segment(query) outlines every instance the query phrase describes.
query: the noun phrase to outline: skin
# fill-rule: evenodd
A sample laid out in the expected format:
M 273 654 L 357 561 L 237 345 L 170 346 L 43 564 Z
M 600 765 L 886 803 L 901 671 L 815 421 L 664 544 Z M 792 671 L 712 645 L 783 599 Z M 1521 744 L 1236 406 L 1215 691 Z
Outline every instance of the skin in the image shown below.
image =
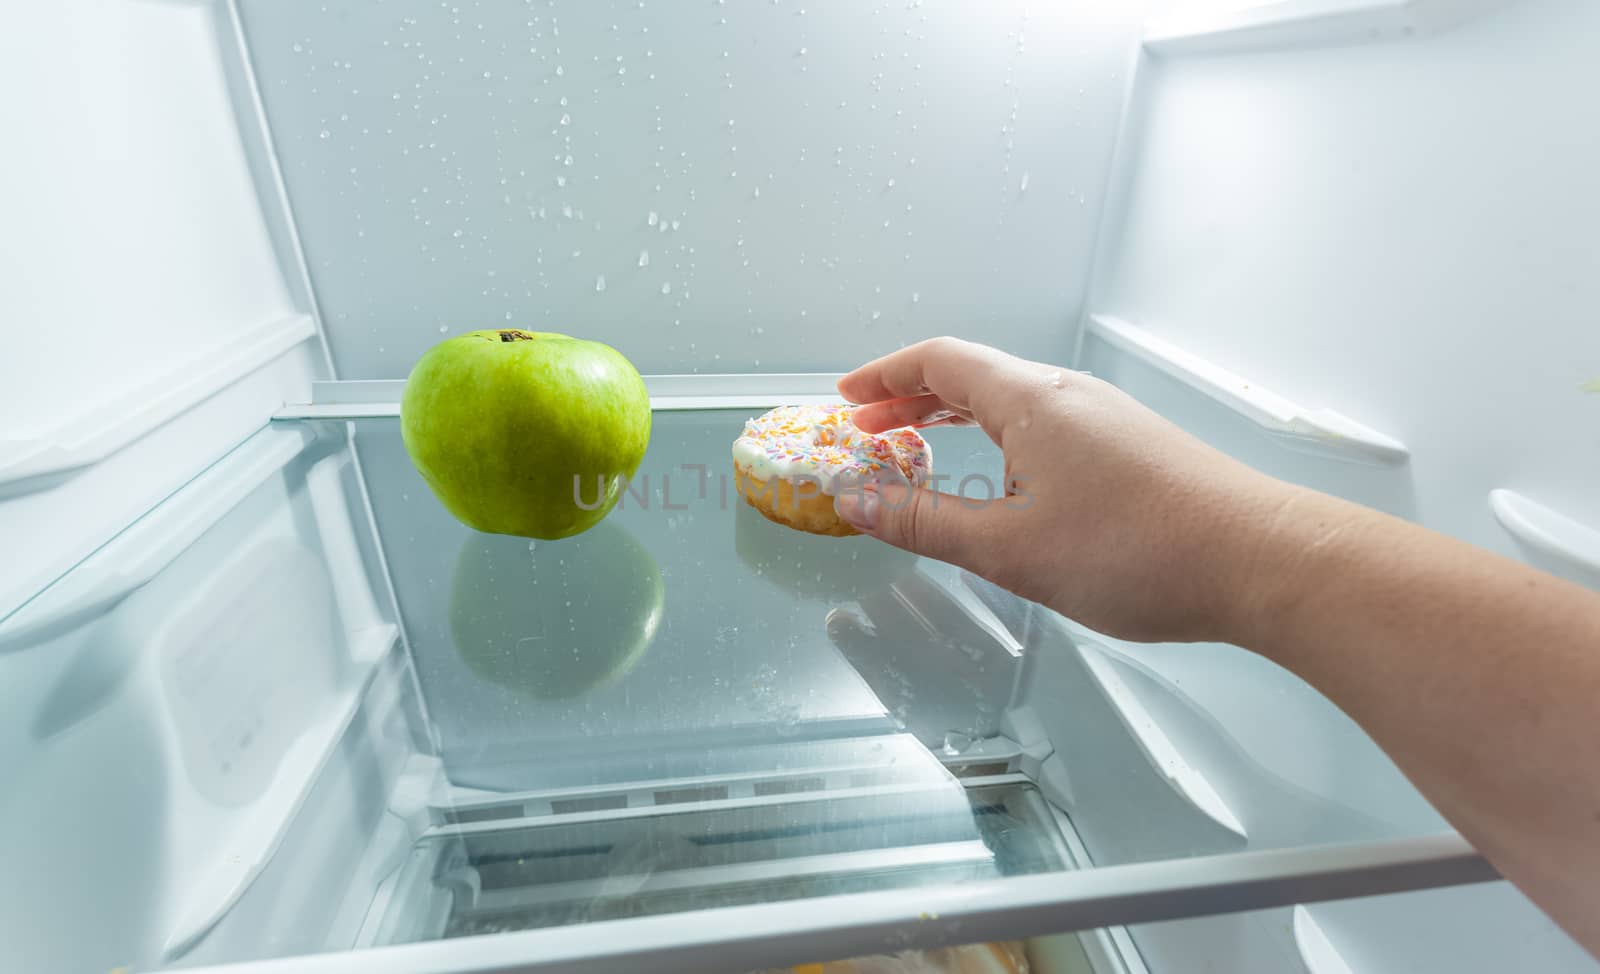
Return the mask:
M 1004 452 L 1007 479 L 1020 482 L 1016 495 L 980 505 L 894 482 L 837 497 L 837 511 L 864 532 L 898 547 L 957 564 L 1101 632 L 1135 641 L 1222 641 L 1248 648 L 1295 672 L 1357 720 L 1443 815 L 1494 865 L 1592 954 L 1600 954 L 1600 594 L 1387 515 L 1266 476 L 1206 446 L 1101 380 L 953 339 L 925 341 L 860 367 L 838 383 L 859 427 L 871 433 L 906 425 L 979 425 Z

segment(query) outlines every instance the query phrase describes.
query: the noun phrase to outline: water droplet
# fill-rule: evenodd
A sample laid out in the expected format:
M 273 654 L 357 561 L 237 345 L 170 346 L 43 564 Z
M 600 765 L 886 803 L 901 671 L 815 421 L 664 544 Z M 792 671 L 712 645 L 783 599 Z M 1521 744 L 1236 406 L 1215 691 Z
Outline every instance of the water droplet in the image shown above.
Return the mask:
M 595 292 L 603 292 L 606 288 L 606 280 L 604 274 L 597 276 L 595 283 Z
M 566 177 L 563 175 L 559 175 L 556 180 L 558 187 L 564 187 L 567 181 Z
M 555 69 L 555 74 L 558 76 L 564 76 L 564 68 L 559 65 Z
M 664 282 L 661 286 L 661 293 L 664 295 L 670 295 L 672 288 L 670 282 Z
M 449 327 L 441 325 L 438 329 L 438 332 L 442 334 L 447 333 Z
M 455 238 L 461 238 L 463 235 L 463 231 L 459 229 L 453 230 L 452 236 Z
M 671 229 L 675 231 L 679 229 L 681 225 L 681 220 L 675 219 L 670 222 Z
M 304 50 L 303 44 L 296 42 L 292 44 L 292 48 L 293 52 L 298 53 L 302 53 Z
M 874 310 L 871 315 L 871 320 L 878 320 L 881 316 L 881 311 Z
M 965 732 L 952 730 L 945 733 L 942 751 L 948 756 L 956 756 L 961 754 L 972 747 L 975 742 L 973 736 Z
M 319 132 L 319 138 L 324 139 L 328 139 L 330 136 L 330 130 L 324 129 Z
M 1019 192 L 1025 192 L 1027 191 L 1030 179 L 1030 174 L 1025 171 L 1021 178 L 1020 183 Z
M 911 298 L 912 302 L 916 303 L 920 302 L 920 292 L 913 292 Z
M 649 263 L 649 252 L 646 250 L 642 250 L 639 255 L 638 262 L 638 267 L 646 267 Z
M 649 211 L 647 218 L 647 225 L 653 227 L 657 225 L 659 220 L 658 214 L 654 211 Z
M 559 120 L 559 124 L 563 126 L 570 125 L 571 119 L 569 114 L 564 113 Z
M 573 158 L 571 155 L 567 155 L 563 160 L 563 165 L 567 166 L 571 166 L 573 163 Z
M 887 180 L 887 188 L 893 188 L 896 182 L 895 179 L 891 178 Z

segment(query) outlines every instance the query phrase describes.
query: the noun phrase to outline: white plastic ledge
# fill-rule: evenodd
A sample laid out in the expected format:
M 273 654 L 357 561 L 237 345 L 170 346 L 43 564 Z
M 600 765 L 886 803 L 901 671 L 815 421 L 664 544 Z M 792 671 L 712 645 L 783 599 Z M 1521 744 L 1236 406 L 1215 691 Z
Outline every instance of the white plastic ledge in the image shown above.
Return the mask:
M 1185 13 L 1146 24 L 1144 49 L 1158 55 L 1219 54 L 1415 37 L 1442 31 L 1516 0 L 1235 0 L 1229 3 L 1192 4 Z
M 166 374 L 123 395 L 76 414 L 56 426 L 0 439 L 0 499 L 40 490 L 58 484 L 79 470 L 101 461 L 315 335 L 315 325 L 309 315 L 294 315 L 277 319 L 231 339 L 225 352 L 207 349 L 201 359 L 177 361 Z
M 1503 527 L 1520 543 L 1557 561 L 1567 567 L 1600 579 L 1600 532 L 1509 489 L 1497 489 L 1490 492 L 1489 500 L 1492 511 Z
M 841 373 L 757 373 L 749 374 L 661 374 L 644 376 L 653 410 L 662 411 L 729 408 L 764 409 L 780 405 L 828 404 L 841 401 L 836 389 Z M 313 382 L 312 403 L 288 404 L 273 417 L 279 420 L 339 420 L 398 416 L 405 380 L 356 380 Z
M 1150 763 L 1179 795 L 1217 824 L 1242 838 L 1247 838 L 1246 830 L 1238 818 L 1203 774 L 1186 760 L 1181 752 L 1122 679 L 1101 647 L 1080 640 L 1079 651 L 1081 657 Z
M 1409 460 L 1410 452 L 1402 442 L 1326 408 L 1313 409 L 1301 405 L 1180 348 L 1142 328 L 1111 316 L 1093 315 L 1087 325 L 1088 333 L 1156 368 L 1240 415 L 1290 449 L 1373 465 L 1401 464 Z
M 51 638 L 124 599 L 155 577 L 228 511 L 310 444 L 312 437 L 307 430 L 262 430 L 88 557 L 73 570 L 0 621 L 0 654 L 29 647 Z
M 1352 970 L 1339 954 L 1307 908 L 1298 904 L 1292 911 L 1292 928 L 1298 952 L 1309 974 L 1353 974 Z

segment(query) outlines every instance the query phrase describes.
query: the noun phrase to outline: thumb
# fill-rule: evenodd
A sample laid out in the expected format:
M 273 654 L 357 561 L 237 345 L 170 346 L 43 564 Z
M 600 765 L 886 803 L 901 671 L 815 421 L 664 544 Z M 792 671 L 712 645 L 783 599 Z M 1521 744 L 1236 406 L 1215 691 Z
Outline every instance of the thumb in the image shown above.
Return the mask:
M 835 497 L 835 509 L 840 517 L 862 532 L 911 552 L 965 567 L 982 574 L 981 558 L 995 546 L 986 542 L 993 537 L 996 519 L 1002 515 L 997 501 L 982 501 L 911 486 L 899 480 L 843 490 Z

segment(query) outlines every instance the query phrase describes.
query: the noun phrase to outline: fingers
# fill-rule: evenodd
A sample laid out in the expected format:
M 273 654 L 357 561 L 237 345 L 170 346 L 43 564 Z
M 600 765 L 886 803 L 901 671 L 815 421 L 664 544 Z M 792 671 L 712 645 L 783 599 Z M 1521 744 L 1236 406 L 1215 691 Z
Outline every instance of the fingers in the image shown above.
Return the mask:
M 926 427 L 940 425 L 952 425 L 971 422 L 971 416 L 962 411 L 953 409 L 938 396 L 929 394 L 920 396 L 871 403 L 858 408 L 852 415 L 853 424 L 864 432 L 876 433 L 908 426 Z
M 838 384 L 839 392 L 851 403 L 872 404 L 892 400 L 934 396 L 959 415 L 982 419 L 987 410 L 992 410 L 997 397 L 1031 378 L 1029 363 L 988 347 L 951 338 L 938 338 L 921 342 L 868 363 L 843 377 Z
M 835 497 L 835 508 L 841 517 L 864 533 L 911 552 L 955 564 L 983 575 L 992 554 L 1005 548 L 994 541 L 1003 533 L 1007 519 L 1015 516 L 1004 501 L 979 501 L 911 486 L 901 481 L 891 481 L 857 490 L 842 491 Z

